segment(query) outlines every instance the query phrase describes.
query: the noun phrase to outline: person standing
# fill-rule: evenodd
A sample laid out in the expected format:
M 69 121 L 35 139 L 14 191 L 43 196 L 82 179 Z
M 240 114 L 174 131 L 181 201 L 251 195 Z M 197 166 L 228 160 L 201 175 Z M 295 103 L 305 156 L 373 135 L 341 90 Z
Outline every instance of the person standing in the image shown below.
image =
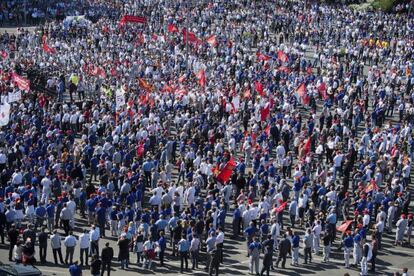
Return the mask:
M 105 248 L 102 249 L 101 255 L 102 263 L 101 276 L 103 276 L 106 269 L 107 273 L 107 276 L 110 276 L 111 266 L 111 264 L 114 254 L 113 248 L 109 246 L 109 245 L 108 241 L 105 245 Z
M 223 251 L 224 237 L 224 233 L 221 227 L 219 227 L 216 239 L 216 244 L 217 254 L 219 254 L 219 258 L 221 265 L 223 262 Z
M 400 219 L 397 221 L 396 226 L 397 226 L 395 240 L 395 246 L 400 245 L 402 245 L 403 240 L 404 236 L 408 223 L 405 214 L 402 214 Z
M 331 235 L 330 237 L 329 233 L 325 233 L 323 237 L 323 262 L 328 263 L 326 262 L 330 262 L 329 261 L 331 246 Z
M 299 265 L 299 249 L 300 239 L 298 234 L 296 233 L 298 232 L 294 232 L 294 234 L 292 238 L 292 266 Z
M 286 234 L 284 234 L 283 239 L 279 244 L 279 255 L 276 264 L 276 266 L 277 268 L 279 264 L 281 260 L 282 262 L 282 267 L 284 270 L 285 266 L 287 255 L 291 250 L 291 243 Z
M 261 248 L 262 248 L 258 237 L 254 237 L 254 240 L 251 244 L 250 242 L 248 253 L 249 251 L 249 268 L 250 274 L 253 274 L 253 271 L 254 269 L 257 276 L 259 274 L 259 270 L 260 252 Z
M 129 240 L 124 236 L 122 234 L 118 241 L 119 252 L 118 259 L 120 261 L 121 265 L 121 269 L 125 269 L 128 268 L 129 256 Z
M 178 243 L 178 251 L 180 255 L 181 270 L 180 268 L 181 273 L 183 273 L 183 269 L 184 263 L 185 261 L 185 269 L 188 270 L 188 253 L 190 246 L 189 242 L 186 239 L 186 235 L 183 235 L 181 240 Z
M 87 229 L 85 229 L 83 233 L 79 236 L 80 254 L 80 265 L 83 266 L 84 266 L 85 263 L 87 267 L 88 265 L 89 252 L 90 242 L 90 236 Z
M 378 244 L 379 244 L 375 234 L 372 234 L 371 248 L 372 252 L 371 263 L 371 272 L 375 273 L 376 255 L 377 257 L 378 249 Z
M 190 246 L 190 251 L 192 264 L 192 268 L 193 270 L 197 268 L 198 268 L 198 262 L 200 246 L 200 240 L 197 235 L 194 235 L 193 233 L 193 235 Z
M 92 276 L 100 276 L 101 274 L 100 269 L 101 271 L 102 262 L 97 255 L 93 255 L 91 261 L 90 271 Z
M 75 237 L 73 235 L 72 231 L 70 231 L 68 236 L 65 238 L 64 243 L 64 244 L 66 247 L 65 263 L 68 264 L 68 260 L 70 260 L 69 264 L 73 264 L 73 258 L 75 247 L 77 243 L 77 241 Z
M 265 271 L 266 273 L 266 275 L 269 276 L 270 268 L 272 267 L 273 263 L 273 252 L 274 240 L 272 239 L 272 235 L 268 235 L 267 239 L 262 243 L 262 246 L 264 251 L 263 266 L 261 272 L 261 276 L 265 275 L 264 274 Z
M 349 264 L 351 248 L 353 248 L 353 244 L 354 242 L 352 237 L 350 231 L 349 231 L 343 242 L 344 246 L 344 255 L 345 267 L 348 268 L 349 268 Z
M 12 261 L 12 256 L 14 247 L 17 243 L 17 241 L 19 236 L 19 232 L 16 228 L 15 224 L 12 224 L 11 227 L 8 232 L 8 238 L 10 243 L 9 248 L 9 261 Z
M 313 239 L 314 241 L 313 235 L 311 231 L 311 229 L 307 229 L 303 240 L 304 248 L 304 263 L 307 264 L 309 259 L 309 263 L 313 262 L 312 261 L 312 249 Z
M 63 264 L 64 264 L 61 247 L 61 237 L 57 231 L 56 228 L 54 231 L 53 229 L 53 234 L 50 239 L 51 241 L 51 246 L 54 258 L 55 264 L 58 265 L 57 254 L 59 255 L 60 263 Z
M 167 242 L 165 236 L 164 231 L 161 231 L 159 234 L 160 237 L 158 241 L 159 253 L 159 258 L 161 267 L 162 266 L 164 266 L 164 256 L 166 248 Z
M 322 228 L 321 225 L 321 221 L 319 220 L 318 219 L 315 223 L 315 224 L 312 229 L 313 235 L 313 245 L 314 253 L 317 255 L 319 255 L 320 243 L 320 237 Z
M 70 209 L 68 208 L 66 203 L 64 203 L 63 206 L 63 208 L 60 213 L 60 218 L 62 222 L 64 231 L 65 231 L 65 236 L 68 236 L 70 229 L 70 221 L 72 217 L 72 213 Z
M 98 255 L 99 257 L 99 241 L 101 233 L 100 232 L 101 228 L 94 225 L 92 225 L 92 227 L 90 231 L 89 230 L 90 246 L 90 254 L 93 255 Z
M 215 271 L 215 275 L 218 276 L 219 274 L 219 267 L 220 263 L 219 256 L 217 253 L 217 249 L 213 249 L 212 251 L 208 252 L 209 258 L 209 263 L 208 268 L 209 266 L 208 273 L 209 271 L 209 276 L 212 276 L 213 274 L 213 270 Z
M 47 245 L 48 235 L 46 232 L 46 228 L 44 227 L 42 227 L 41 231 L 38 236 L 39 248 L 40 261 L 42 264 L 46 263 Z
M 367 276 L 368 274 L 368 262 L 371 260 L 372 256 L 372 251 L 371 246 L 367 241 L 363 240 L 362 241 L 363 246 L 362 249 L 361 267 L 361 271 L 360 275 L 363 276 Z

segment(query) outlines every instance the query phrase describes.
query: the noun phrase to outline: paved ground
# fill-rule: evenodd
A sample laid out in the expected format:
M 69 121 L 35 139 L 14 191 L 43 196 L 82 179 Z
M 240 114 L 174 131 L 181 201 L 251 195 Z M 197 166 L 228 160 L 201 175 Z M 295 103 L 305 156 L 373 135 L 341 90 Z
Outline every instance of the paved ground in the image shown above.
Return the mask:
M 331 261 L 329 264 L 321 263 L 321 256 L 314 256 L 313 264 L 304 265 L 302 257 L 299 267 L 291 267 L 288 259 L 286 269 L 280 269 L 271 272 L 271 275 L 322 275 L 320 276 L 343 275 L 346 271 L 351 275 L 359 275 L 359 270 L 355 269 L 344 269 L 343 262 L 343 252 L 337 250 L 338 244 L 338 238 L 336 243 L 333 247 L 333 251 L 331 254 Z M 403 267 L 407 267 L 412 274 L 414 271 L 414 247 L 395 247 L 392 243 L 395 234 L 391 235 L 385 235 L 383 242 L 384 246 L 377 258 L 377 271 L 374 275 L 392 275 L 397 271 L 401 272 Z M 248 274 L 248 260 L 243 240 L 233 240 L 226 238 L 224 249 L 225 256 L 224 263 L 220 268 L 221 275 L 244 275 Z M 179 274 L 180 262 L 178 258 L 169 256 L 171 252 L 168 248 L 166 256 L 166 266 L 162 267 L 155 265 L 155 271 L 146 270 L 136 265 L 136 256 L 131 253 L 131 264 L 129 269 L 124 271 L 119 269 L 119 263 L 114 261 L 112 275 L 134 275 L 137 273 L 157 275 L 175 275 Z M 49 262 L 44 265 L 37 265 L 44 275 L 68 275 L 67 270 L 67 266 L 55 266 L 54 263 Z M 200 269 L 186 272 L 185 275 L 206 275 L 202 268 L 205 266 L 205 256 L 202 254 Z M 8 257 L 7 253 L 8 245 L 0 245 L 0 261 L 8 264 Z M 81 229 L 84 228 L 85 222 L 78 217 L 77 218 L 75 235 L 78 235 Z M 115 239 L 110 239 L 101 240 L 100 247 L 108 240 L 115 251 L 116 256 L 118 251 Z M 53 259 L 50 247 L 47 253 L 48 262 Z M 74 259 L 79 260 L 79 248 L 76 249 Z M 306 55 L 309 58 L 313 57 L 311 49 Z M 88 268 L 84 268 L 84 275 L 89 275 Z M 230 214 L 226 221 L 230 223 L 231 219 Z M 14 29 L 7 29 L 11 33 Z M 0 33 L 5 30 L 0 28 Z M 35 257 L 39 259 L 37 252 Z

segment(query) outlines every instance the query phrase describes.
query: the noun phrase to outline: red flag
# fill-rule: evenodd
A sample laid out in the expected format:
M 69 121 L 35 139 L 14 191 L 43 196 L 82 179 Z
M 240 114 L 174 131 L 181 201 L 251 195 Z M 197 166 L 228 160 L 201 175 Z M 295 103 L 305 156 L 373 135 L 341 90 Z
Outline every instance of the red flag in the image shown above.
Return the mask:
M 42 37 L 42 44 L 44 44 L 45 43 L 47 38 L 46 34 L 45 33 Z
M 326 85 L 323 81 L 319 86 L 318 88 L 318 92 L 320 96 L 323 100 L 326 100 L 328 97 L 327 92 Z
M 98 76 L 99 76 L 104 79 L 106 78 L 106 74 L 104 69 L 102 68 L 98 68 Z
M 261 121 L 265 121 L 269 115 L 270 113 L 270 105 L 268 102 L 265 107 L 261 109 Z
M 16 83 L 19 89 L 24 90 L 28 92 L 30 91 L 30 81 L 27 79 L 15 73 L 12 73 L 12 81 Z
M 51 54 L 55 54 L 56 52 L 56 50 L 48 45 L 49 44 L 43 43 L 42 46 L 43 50 L 48 53 Z
M 246 90 L 243 95 L 244 98 L 250 98 L 251 96 L 251 94 L 250 89 L 246 89 Z
M 279 51 L 277 52 L 278 60 L 279 60 L 283 62 L 288 62 L 288 57 L 283 51 Z
M 0 51 L 0 56 L 4 59 L 6 59 L 8 55 L 6 51 Z
M 275 208 L 275 212 L 279 213 L 283 211 L 287 205 L 288 201 L 286 201 L 282 203 L 281 204 L 279 207 Z
M 309 137 L 304 145 L 303 149 L 304 155 L 306 155 L 310 152 L 311 144 L 311 137 Z
M 192 32 L 188 32 L 188 42 L 199 44 L 201 43 L 201 40 L 197 38 L 197 36 Z M 186 41 L 187 37 L 187 30 L 184 28 L 182 32 L 183 34 L 183 41 Z
M 234 161 L 232 157 L 226 164 L 220 172 L 217 177 L 217 180 L 222 183 L 223 183 L 227 182 L 230 178 L 232 174 L 235 167 L 236 167 L 236 163 Z
M 145 17 L 139 16 L 128 15 L 124 15 L 121 19 L 120 21 L 120 25 L 123 25 L 127 23 L 135 23 L 146 24 L 146 20 L 147 21 Z
M 218 43 L 216 39 L 216 35 L 212 35 L 206 39 L 206 42 L 212 47 L 218 46 L 217 45 Z
M 202 86 L 204 88 L 206 84 L 205 72 L 203 69 L 201 70 L 197 73 L 197 77 L 199 81 L 200 86 Z
M 377 190 L 379 189 L 377 185 L 375 180 L 373 178 L 370 183 L 366 186 L 365 191 L 365 193 L 368 193 L 374 190 L 378 191 Z
M 259 95 L 263 97 L 264 95 L 265 97 L 265 93 L 264 92 L 262 83 L 258 81 L 255 82 L 255 87 L 256 91 L 260 94 Z
M 291 73 L 290 72 L 290 69 L 288 67 L 284 66 L 280 66 L 278 69 L 278 71 L 281 71 L 287 74 Z
M 145 151 L 144 144 L 142 141 L 137 149 L 137 154 L 138 158 L 141 158 L 144 154 Z
M 173 33 L 179 32 L 179 31 L 178 27 L 173 24 L 169 24 L 167 28 L 168 30 L 168 32 Z
M 227 42 L 227 46 L 228 48 L 232 48 L 233 46 L 233 44 L 231 40 L 228 40 Z
M 269 137 L 270 135 L 270 128 L 271 128 L 270 124 L 268 125 L 267 126 L 265 129 L 266 136 Z
M 179 77 L 178 82 L 181 83 L 185 81 L 186 77 L 186 76 L 184 73 L 183 75 Z
M 152 85 L 148 83 L 148 82 L 141 78 L 138 78 L 139 84 L 139 86 L 147 91 L 151 91 L 152 89 Z
M 307 105 L 308 103 L 309 105 L 310 99 L 307 93 L 305 83 L 303 83 L 297 88 L 297 92 L 300 97 L 301 97 L 303 104 Z
M 309 66 L 306 70 L 308 75 L 312 75 L 313 71 L 312 73 L 312 68 L 310 67 Z
M 259 61 L 267 61 L 271 59 L 271 57 L 267 55 L 261 54 L 263 53 L 258 52 L 257 54 L 256 52 L 256 56 Z
M 351 224 L 352 224 L 353 220 L 348 220 L 344 222 L 339 226 L 337 227 L 337 231 L 344 233 L 345 233 Z

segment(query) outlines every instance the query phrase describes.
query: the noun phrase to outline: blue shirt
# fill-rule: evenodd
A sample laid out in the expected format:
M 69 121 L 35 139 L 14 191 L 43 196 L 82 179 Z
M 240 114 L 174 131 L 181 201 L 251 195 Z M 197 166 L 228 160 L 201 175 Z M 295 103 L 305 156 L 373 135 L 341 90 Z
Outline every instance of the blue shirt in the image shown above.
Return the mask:
M 181 252 L 187 252 L 189 249 L 190 245 L 188 241 L 183 239 L 180 242 L 179 240 L 178 247 L 178 251 Z
M 55 214 L 55 205 L 53 204 L 48 204 L 46 208 L 46 211 L 49 218 L 53 218 Z
M 40 206 L 36 208 L 35 212 L 36 216 L 41 217 L 45 217 L 46 213 L 46 211 L 45 207 L 41 206 Z
M 349 248 L 352 247 L 353 247 L 353 240 L 352 236 L 349 236 L 345 238 L 344 241 L 344 246 Z
M 296 235 L 292 237 L 292 247 L 294 248 L 299 247 L 299 243 L 300 239 L 298 235 Z
M 74 264 L 70 266 L 69 267 L 69 271 L 71 276 L 80 276 L 82 274 L 82 270 L 81 267 L 75 264 Z
M 166 245 L 167 245 L 165 237 L 161 237 L 158 241 L 158 243 L 162 252 L 163 251 L 166 249 Z

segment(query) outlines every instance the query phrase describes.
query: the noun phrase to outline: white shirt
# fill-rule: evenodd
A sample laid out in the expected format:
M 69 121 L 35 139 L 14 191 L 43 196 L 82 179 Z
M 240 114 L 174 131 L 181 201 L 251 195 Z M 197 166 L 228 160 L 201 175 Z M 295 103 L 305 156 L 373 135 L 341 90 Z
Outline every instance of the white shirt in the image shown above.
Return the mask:
M 80 248 L 82 249 L 89 248 L 89 242 L 90 238 L 89 233 L 83 233 L 79 236 Z
M 363 217 L 363 225 L 364 227 L 368 225 L 370 221 L 370 217 L 369 214 L 365 214 Z
M 70 235 L 66 237 L 64 241 L 64 245 L 67 247 L 75 247 L 77 243 L 77 241 L 75 237 L 71 235 Z
M 220 231 L 216 238 L 216 245 L 224 242 L 224 233 L 221 231 Z
M 97 226 L 94 230 L 92 228 L 92 231 L 91 229 L 89 233 L 90 237 L 90 241 L 95 241 L 99 240 L 100 236 L 100 230 Z
M 321 231 L 322 229 L 320 224 L 316 224 L 313 228 L 312 230 L 315 236 L 315 237 L 319 237 L 321 233 Z

